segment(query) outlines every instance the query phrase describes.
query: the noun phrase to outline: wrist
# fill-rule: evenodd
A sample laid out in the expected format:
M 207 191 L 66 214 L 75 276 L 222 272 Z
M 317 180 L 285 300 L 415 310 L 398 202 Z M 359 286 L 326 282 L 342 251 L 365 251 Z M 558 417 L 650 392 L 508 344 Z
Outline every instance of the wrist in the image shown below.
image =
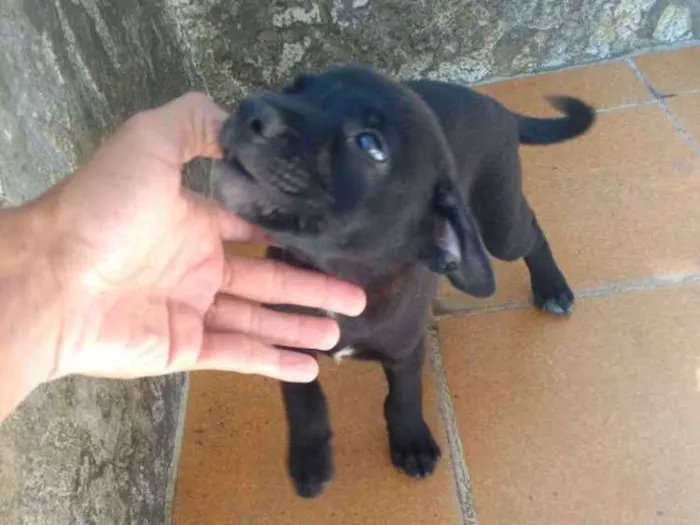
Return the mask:
M 51 205 L 49 200 L 42 198 L 24 206 L 0 210 L 0 299 L 0 382 L 0 422 L 37 386 L 50 378 L 61 325 L 59 290 L 53 275 L 49 258 L 52 231 L 54 226 L 50 211 Z

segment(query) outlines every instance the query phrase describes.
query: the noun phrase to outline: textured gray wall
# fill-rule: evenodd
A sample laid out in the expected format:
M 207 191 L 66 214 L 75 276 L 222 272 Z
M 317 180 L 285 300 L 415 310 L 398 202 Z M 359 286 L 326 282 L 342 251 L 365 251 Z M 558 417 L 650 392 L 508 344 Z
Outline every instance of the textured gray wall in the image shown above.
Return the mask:
M 202 87 L 203 82 L 199 79 L 177 31 L 177 23 L 160 0 L 121 0 L 117 2 L 102 0 L 3 0 L 0 4 L 0 157 L 0 196 L 15 204 L 35 196 L 51 183 L 72 172 L 76 163 L 94 150 L 95 146 L 127 116 L 138 110 L 162 103 L 192 87 Z M 201 169 L 196 182 L 202 188 L 204 178 Z
M 158 104 L 200 85 L 166 8 L 157 1 L 122 0 L 115 2 L 88 0 L 3 0 L 0 6 L 0 194 L 5 202 L 19 203 L 40 193 L 47 185 L 68 174 L 123 119 L 136 110 Z M 0 521 L 3 525 L 158 524 L 166 522 L 165 502 L 173 472 L 176 433 L 186 377 L 181 376 L 129 382 L 68 378 L 38 389 L 17 412 L 0 426 Z M 204 189 L 205 173 L 200 165 L 190 169 L 190 184 Z
M 138 109 L 157 105 L 192 88 L 207 89 L 225 106 L 253 90 L 279 85 L 295 71 L 314 70 L 349 60 L 362 61 L 398 77 L 421 76 L 467 82 L 601 60 L 643 48 L 700 37 L 700 0 L 286 0 L 2 0 L 0 10 L 0 205 L 24 202 L 72 171 L 119 122 Z M 174 474 L 174 450 L 185 380 L 183 376 L 122 383 L 73 377 L 41 388 L 0 429 L 0 521 L 4 524 L 158 524 L 167 522 L 168 485 Z M 206 164 L 195 164 L 187 172 L 189 186 L 206 192 Z
M 421 76 L 464 82 L 471 82 L 604 59 L 646 47 L 700 37 L 700 0 L 296 0 L 167 0 L 173 10 L 214 95 L 223 103 L 231 103 L 249 91 L 277 85 L 296 70 L 317 69 L 348 60 L 362 61 L 398 77 Z
M 0 429 L 0 521 L 5 525 L 108 525 L 151 525 L 165 523 L 169 485 L 173 477 L 176 430 L 179 421 L 185 376 L 128 382 L 71 378 L 59 381 L 35 393 Z

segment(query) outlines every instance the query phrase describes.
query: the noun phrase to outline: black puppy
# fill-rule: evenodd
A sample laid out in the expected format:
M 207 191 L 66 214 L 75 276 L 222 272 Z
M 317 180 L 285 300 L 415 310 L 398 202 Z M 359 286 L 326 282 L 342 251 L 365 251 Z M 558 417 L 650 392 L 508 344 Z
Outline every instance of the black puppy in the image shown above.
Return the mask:
M 454 287 L 479 298 L 493 294 L 496 285 L 487 253 L 506 261 L 523 258 L 529 269 L 535 304 L 554 315 L 568 315 L 575 299 L 553 257 L 545 237 L 522 192 L 518 144 L 551 144 L 574 138 L 589 129 L 595 119 L 592 108 L 573 98 L 551 98 L 552 104 L 567 115 L 561 118 L 539 119 L 514 114 L 494 100 L 461 86 L 429 81 L 395 83 L 363 68 L 345 67 L 316 76 L 303 75 L 281 93 L 266 93 L 244 100 L 222 127 L 221 142 L 226 157 L 214 170 L 215 196 L 230 210 L 267 229 L 284 249 L 270 249 L 267 256 L 299 267 L 315 269 L 362 285 L 368 293 L 368 307 L 359 318 L 340 317 L 341 343 L 329 354 L 380 361 L 390 388 L 384 405 L 392 463 L 413 477 L 431 475 L 441 454 L 423 418 L 421 374 L 428 312 L 440 273 L 446 275 Z M 316 497 L 332 476 L 331 432 L 326 402 L 318 379 L 308 384 L 281 384 L 289 426 L 288 469 L 300 496 Z

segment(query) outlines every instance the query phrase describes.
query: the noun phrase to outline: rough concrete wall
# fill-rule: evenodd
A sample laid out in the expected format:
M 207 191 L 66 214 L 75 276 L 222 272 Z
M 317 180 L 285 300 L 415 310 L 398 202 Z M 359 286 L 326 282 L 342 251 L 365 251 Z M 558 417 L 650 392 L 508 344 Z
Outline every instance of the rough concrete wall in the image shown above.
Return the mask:
M 125 117 L 141 108 L 157 105 L 193 87 L 201 87 L 180 42 L 174 21 L 159 1 L 122 0 L 118 2 L 89 0 L 2 0 L 0 8 L 0 201 L 17 204 L 40 193 L 47 185 L 68 174 Z M 126 382 L 72 378 L 58 381 L 36 391 L 0 428 L 0 521 L 3 525 L 158 524 L 167 521 L 166 500 L 172 473 L 176 434 L 186 377 L 181 376 Z M 190 185 L 204 190 L 206 178 L 202 165 L 190 169 Z
M 0 519 L 3 525 L 158 525 L 166 522 L 169 484 L 174 474 L 173 454 L 185 377 L 181 376 L 129 382 L 72 378 L 59 381 L 35 393 L 0 429 Z
M 504 76 L 588 62 L 623 54 L 640 48 L 700 37 L 700 2 L 696 0 L 414 0 L 278 0 L 263 2 L 256 0 L 166 0 L 174 9 L 212 91 L 219 101 L 229 104 L 250 91 L 277 85 L 295 71 L 303 69 L 313 70 L 349 60 L 363 61 L 398 77 L 421 76 L 464 82 L 473 82 L 496 76 Z
M 175 22 L 159 0 L 121 0 L 117 2 L 94 0 L 4 0 L 0 5 L 0 157 L 0 196 L 11 203 L 18 203 L 37 195 L 48 185 L 71 172 L 76 164 L 94 149 L 97 144 L 127 116 L 138 110 L 162 103 L 192 87 L 202 87 L 187 54 L 183 54 Z

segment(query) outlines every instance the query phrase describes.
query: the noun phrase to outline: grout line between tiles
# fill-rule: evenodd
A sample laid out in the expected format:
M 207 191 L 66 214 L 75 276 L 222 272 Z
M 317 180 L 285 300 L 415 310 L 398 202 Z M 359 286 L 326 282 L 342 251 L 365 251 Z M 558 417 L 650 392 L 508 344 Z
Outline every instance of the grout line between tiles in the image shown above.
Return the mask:
M 651 99 L 638 101 L 609 107 L 596 109 L 596 114 L 605 113 L 622 110 L 646 106 L 659 103 L 656 97 Z M 667 96 L 659 95 L 663 100 L 667 100 L 677 98 L 681 96 L 700 94 L 700 89 L 696 90 L 677 91 L 673 96 Z
M 692 149 L 696 156 L 700 156 L 700 145 L 693 138 L 682 123 L 671 111 L 666 101 L 666 98 L 655 89 L 650 81 L 640 70 L 632 58 L 627 58 L 626 62 L 638 78 L 645 86 L 654 98 L 657 105 L 662 111 L 671 121 L 674 127 L 681 137 Z
M 466 82 L 465 84 L 471 87 L 479 87 L 511 80 L 516 80 L 541 75 L 568 71 L 609 64 L 620 63 L 640 56 L 651 55 L 671 51 L 675 51 L 700 46 L 700 40 L 697 38 L 665 45 L 657 45 L 649 47 L 640 48 L 628 53 L 623 53 L 615 56 L 592 60 L 577 64 L 549 67 L 542 67 L 530 72 L 522 73 L 509 76 L 497 76 L 489 77 L 473 82 Z
M 676 98 L 680 96 L 689 95 L 699 94 L 700 92 L 700 88 L 698 89 L 678 90 L 673 93 L 672 95 L 668 96 L 663 96 L 663 98 L 668 99 Z
M 609 107 L 599 108 L 595 108 L 595 113 L 600 114 L 635 108 L 658 104 L 658 99 L 655 97 L 648 100 L 641 100 Z M 691 95 L 700 94 L 700 89 L 696 90 L 692 90 L 680 91 L 676 93 L 671 97 L 661 96 L 664 100 L 686 95 Z
M 449 448 L 449 455 L 453 478 L 459 502 L 461 522 L 462 525 L 478 525 L 472 495 L 470 479 L 461 441 L 458 430 L 451 395 L 444 370 L 436 323 L 432 322 L 428 331 L 428 346 L 432 370 L 435 377 L 439 403 L 439 407 Z
M 625 293 L 661 289 L 672 286 L 693 283 L 700 283 L 700 273 L 680 276 L 656 277 L 641 280 L 605 285 L 599 287 L 575 290 L 576 299 L 582 299 L 598 297 L 621 293 Z M 465 316 L 494 313 L 530 308 L 533 304 L 532 300 L 517 300 L 504 302 L 476 308 L 462 307 L 451 307 L 443 301 L 437 299 L 433 308 L 434 316 L 436 320 L 447 318 L 458 315 Z
M 533 304 L 532 300 L 524 300 L 503 302 L 482 307 L 451 307 L 441 300 L 437 298 L 436 303 L 433 307 L 435 320 L 439 320 L 458 315 L 463 316 L 471 316 L 523 309 L 530 308 Z M 581 297 L 577 293 L 576 297 Z
M 651 99 L 653 100 L 646 100 L 629 103 L 605 108 L 601 108 L 594 110 L 598 114 L 612 112 L 622 110 L 640 107 L 655 104 L 657 100 Z

